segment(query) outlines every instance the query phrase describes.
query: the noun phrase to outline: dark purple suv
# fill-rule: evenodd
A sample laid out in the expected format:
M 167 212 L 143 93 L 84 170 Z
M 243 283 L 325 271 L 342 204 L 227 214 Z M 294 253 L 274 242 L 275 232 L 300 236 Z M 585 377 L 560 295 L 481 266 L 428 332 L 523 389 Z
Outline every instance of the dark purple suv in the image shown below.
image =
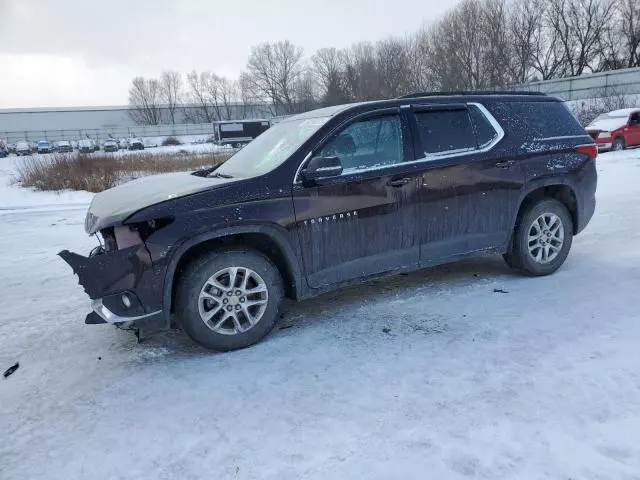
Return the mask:
M 262 339 L 275 325 L 281 298 L 304 299 L 363 280 L 414 270 L 486 252 L 503 255 L 508 265 L 527 275 L 548 275 L 560 267 L 569 253 L 573 237 L 585 228 L 595 209 L 597 151 L 592 139 L 558 99 L 538 94 L 465 93 L 445 95 L 419 94 L 392 100 L 336 106 L 299 114 L 274 125 L 220 166 L 203 171 L 152 176 L 129 182 L 95 196 L 87 214 L 85 230 L 104 239 L 88 257 L 65 251 L 59 254 L 73 269 L 94 304 L 86 323 L 115 323 L 146 332 L 170 327 L 172 317 L 199 344 L 218 351 L 245 347 Z

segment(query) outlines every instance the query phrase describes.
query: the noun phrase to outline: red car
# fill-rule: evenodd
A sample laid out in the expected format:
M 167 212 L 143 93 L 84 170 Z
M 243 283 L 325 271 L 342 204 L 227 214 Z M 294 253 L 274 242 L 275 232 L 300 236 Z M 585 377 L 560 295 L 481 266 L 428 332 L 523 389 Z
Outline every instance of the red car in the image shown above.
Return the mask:
M 616 110 L 599 116 L 586 127 L 586 130 L 596 143 L 599 151 L 614 150 L 621 150 L 627 147 L 640 145 L 640 108 L 632 108 L 626 109 Z

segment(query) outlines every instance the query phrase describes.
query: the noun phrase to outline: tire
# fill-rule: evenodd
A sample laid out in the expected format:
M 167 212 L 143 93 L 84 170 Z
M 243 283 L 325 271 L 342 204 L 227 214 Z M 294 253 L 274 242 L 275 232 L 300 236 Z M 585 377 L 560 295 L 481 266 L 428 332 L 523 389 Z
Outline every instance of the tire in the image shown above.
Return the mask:
M 617 137 L 612 143 L 611 150 L 614 151 L 619 151 L 625 149 L 626 147 L 624 139 L 621 137 Z
M 562 203 L 554 199 L 546 198 L 530 206 L 519 216 L 508 251 L 504 256 L 506 263 L 515 270 L 530 276 L 544 276 L 555 272 L 565 261 L 571 248 L 574 228 L 572 218 L 567 209 Z M 529 234 L 539 237 L 536 241 L 532 240 L 530 252 Z M 552 225 L 550 229 L 540 227 L 548 224 Z M 558 231 L 562 233 L 562 241 L 560 244 Z M 542 225 L 537 219 L 545 216 Z M 554 217 L 560 222 L 560 227 L 555 222 Z M 549 256 L 545 259 L 545 251 Z
M 256 343 L 265 337 L 273 328 L 278 317 L 279 306 L 283 296 L 283 284 L 281 276 L 277 268 L 267 257 L 256 251 L 245 249 L 229 249 L 216 251 L 197 258 L 181 271 L 176 293 L 176 315 L 179 323 L 192 340 L 205 348 L 217 351 L 228 351 L 247 347 Z M 231 290 L 229 284 L 231 268 L 237 268 L 237 281 Z M 250 272 L 243 295 L 235 295 L 242 287 L 242 279 Z M 207 323 L 201 314 L 210 315 L 212 311 L 217 311 Z M 249 292 L 263 288 L 258 294 Z M 213 283 L 226 289 L 217 289 Z M 249 316 L 254 317 L 254 322 L 249 321 Z M 215 283 L 211 279 L 218 274 Z M 219 324 L 218 330 L 213 329 Z M 232 295 L 228 295 L 230 289 Z

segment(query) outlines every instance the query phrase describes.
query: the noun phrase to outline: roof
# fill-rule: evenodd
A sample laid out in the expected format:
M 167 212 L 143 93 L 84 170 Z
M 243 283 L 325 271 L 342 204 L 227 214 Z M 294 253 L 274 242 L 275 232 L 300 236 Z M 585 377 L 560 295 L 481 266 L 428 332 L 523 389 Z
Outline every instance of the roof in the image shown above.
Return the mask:
M 620 117 L 627 116 L 633 113 L 640 111 L 640 107 L 635 107 L 637 108 L 630 108 L 614 110 L 605 114 L 608 116 L 613 117 Z
M 398 97 L 399 99 L 444 96 L 472 96 L 505 95 L 541 96 L 546 96 L 546 94 L 538 91 L 508 91 L 486 90 L 476 90 L 472 91 L 453 91 L 445 92 L 441 91 L 433 92 L 422 92 L 414 93 Z
M 479 101 L 493 99 L 499 97 L 501 101 L 523 101 L 523 97 L 527 97 L 526 101 L 545 102 L 562 102 L 558 98 L 537 92 L 481 91 L 475 91 L 471 92 L 432 92 L 413 94 L 393 99 L 377 100 L 345 104 L 317 109 L 289 117 L 283 121 L 335 116 L 345 111 L 360 107 L 369 106 L 375 108 L 391 108 L 401 105 L 409 105 L 414 104 L 420 101 L 432 99 L 434 103 L 442 104 L 449 102 L 463 103 L 466 97 L 472 97 L 468 100 Z

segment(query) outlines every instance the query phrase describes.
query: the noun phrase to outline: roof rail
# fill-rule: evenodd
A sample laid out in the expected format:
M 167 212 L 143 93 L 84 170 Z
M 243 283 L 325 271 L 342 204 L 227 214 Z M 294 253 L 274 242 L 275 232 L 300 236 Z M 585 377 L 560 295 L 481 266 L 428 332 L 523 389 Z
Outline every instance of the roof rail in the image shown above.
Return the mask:
M 506 90 L 502 91 L 490 90 L 479 90 L 475 91 L 461 91 L 439 92 L 421 92 L 409 94 L 398 97 L 399 99 L 438 96 L 473 95 L 521 95 L 542 96 L 546 96 L 545 93 L 534 91 L 510 91 Z

